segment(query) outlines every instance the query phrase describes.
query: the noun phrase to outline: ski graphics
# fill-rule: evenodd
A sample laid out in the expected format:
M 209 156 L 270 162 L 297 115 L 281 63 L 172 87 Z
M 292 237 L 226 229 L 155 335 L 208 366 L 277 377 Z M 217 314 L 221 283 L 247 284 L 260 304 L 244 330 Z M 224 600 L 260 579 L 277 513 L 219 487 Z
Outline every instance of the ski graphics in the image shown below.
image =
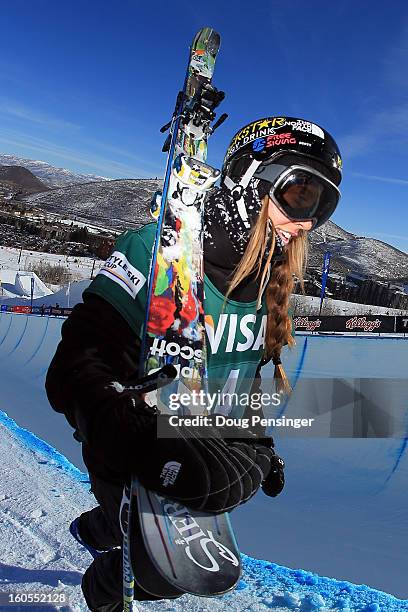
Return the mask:
M 221 595 L 227 593 L 235 587 L 240 579 L 241 569 L 240 555 L 227 513 L 217 515 L 190 509 L 181 503 L 154 493 L 137 484 L 135 491 L 139 510 L 137 519 L 139 528 L 143 536 L 144 549 L 155 569 L 154 574 L 158 573 L 162 579 L 156 583 L 150 579 L 152 571 L 134 561 L 139 570 L 138 580 L 144 585 L 149 584 L 152 594 L 160 596 L 163 591 L 163 580 L 167 586 L 167 592 L 173 594 L 185 592 L 205 597 Z
M 178 369 L 179 377 L 187 381 L 188 386 L 200 383 L 206 372 L 203 296 L 204 280 L 202 258 L 203 249 L 202 245 L 203 237 L 202 223 L 205 195 L 218 178 L 219 172 L 205 164 L 208 137 L 227 116 L 222 116 L 215 125 L 210 126 L 215 116 L 214 109 L 225 96 L 212 87 L 211 82 L 220 42 L 220 35 L 211 28 L 203 28 L 196 35 L 191 46 L 183 89 L 178 95 L 172 120 L 161 131 L 171 130 L 162 151 L 168 152 L 162 197 L 155 195 L 157 224 L 156 238 L 152 255 L 146 313 L 141 349 L 140 376 L 153 373 L 170 362 Z M 131 563 L 132 509 L 134 494 L 138 485 L 137 480 L 133 476 L 128 505 L 128 519 L 123 542 L 123 594 L 124 612 L 130 612 L 134 593 L 134 574 L 139 572 L 138 562 Z M 165 340 L 174 353 L 171 360 L 154 350 L 156 339 Z M 160 402 L 158 393 L 157 404 L 159 409 L 166 410 L 166 402 Z M 162 591 L 168 587 L 162 584 Z
M 172 386 L 172 393 L 184 385 L 189 390 L 200 388 L 206 376 L 205 334 L 203 302 L 204 298 L 203 247 L 203 214 L 206 195 L 219 176 L 219 171 L 205 164 L 208 137 L 214 130 L 211 123 L 215 116 L 214 109 L 224 96 L 210 84 L 220 43 L 220 36 L 210 28 L 204 28 L 197 33 L 192 44 L 184 88 L 178 97 L 174 116 L 170 126 L 170 138 L 164 148 L 169 151 L 162 197 L 153 198 L 160 206 L 157 223 L 157 231 L 150 272 L 147 309 L 141 355 L 141 369 L 143 374 L 157 370 L 167 363 L 172 363 L 178 371 L 179 379 Z M 162 412 L 168 412 L 165 396 L 171 391 L 167 389 L 157 394 L 154 401 Z

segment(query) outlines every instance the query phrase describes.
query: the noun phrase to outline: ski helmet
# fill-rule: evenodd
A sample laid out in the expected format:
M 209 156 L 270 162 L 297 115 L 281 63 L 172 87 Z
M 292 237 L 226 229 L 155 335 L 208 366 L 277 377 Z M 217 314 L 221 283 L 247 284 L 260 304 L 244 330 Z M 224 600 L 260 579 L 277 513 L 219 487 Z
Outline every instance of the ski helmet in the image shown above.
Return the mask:
M 277 206 L 292 220 L 313 220 L 313 230 L 326 221 L 333 213 L 340 198 L 340 193 L 337 187 L 341 180 L 342 161 L 339 150 L 334 140 L 327 131 L 315 124 L 303 119 L 288 117 L 269 117 L 250 123 L 235 134 L 227 150 L 222 169 L 222 181 L 238 202 L 240 213 L 245 222 L 246 213 L 243 194 L 252 178 L 261 179 L 262 195 L 268 193 Z M 294 194 L 301 189 L 299 185 L 303 185 L 303 193 L 308 190 L 308 199 L 296 201 Z

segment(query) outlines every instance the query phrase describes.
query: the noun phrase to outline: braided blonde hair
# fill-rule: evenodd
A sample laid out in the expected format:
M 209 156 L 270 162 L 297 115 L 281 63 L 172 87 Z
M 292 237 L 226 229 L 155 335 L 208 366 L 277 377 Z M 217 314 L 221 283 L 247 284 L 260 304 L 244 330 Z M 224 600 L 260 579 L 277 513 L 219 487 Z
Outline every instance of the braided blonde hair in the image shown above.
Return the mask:
M 264 358 L 268 360 L 272 359 L 275 366 L 275 372 L 274 376 L 278 389 L 289 393 L 291 389 L 280 359 L 282 347 L 287 344 L 291 348 L 295 343 L 292 334 L 292 323 L 288 312 L 289 306 L 289 299 L 297 279 L 304 292 L 304 274 L 306 269 L 308 248 L 307 232 L 300 230 L 297 236 L 292 238 L 288 245 L 284 246 L 285 259 L 273 265 L 265 294 L 267 309 L 267 324 L 265 341 Z M 275 245 L 275 232 L 268 214 L 269 198 L 267 194 L 262 200 L 262 208 L 257 221 L 251 231 L 251 236 L 243 257 L 235 270 L 227 292 L 226 298 L 246 277 L 255 272 L 256 278 L 260 278 L 259 300 L 269 270 Z M 269 241 L 270 242 L 269 255 L 264 263 L 264 256 Z

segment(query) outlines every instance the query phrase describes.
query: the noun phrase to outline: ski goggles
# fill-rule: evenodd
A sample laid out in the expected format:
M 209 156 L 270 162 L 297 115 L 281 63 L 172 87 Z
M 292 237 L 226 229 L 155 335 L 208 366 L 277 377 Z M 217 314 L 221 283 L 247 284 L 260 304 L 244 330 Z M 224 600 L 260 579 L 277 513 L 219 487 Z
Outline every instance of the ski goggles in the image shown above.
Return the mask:
M 312 229 L 316 229 L 330 218 L 337 206 L 341 195 L 336 185 L 319 172 L 311 167 L 299 165 L 285 166 L 279 164 L 269 163 L 261 166 L 253 176 L 272 183 L 269 195 L 281 211 L 292 221 L 312 221 Z

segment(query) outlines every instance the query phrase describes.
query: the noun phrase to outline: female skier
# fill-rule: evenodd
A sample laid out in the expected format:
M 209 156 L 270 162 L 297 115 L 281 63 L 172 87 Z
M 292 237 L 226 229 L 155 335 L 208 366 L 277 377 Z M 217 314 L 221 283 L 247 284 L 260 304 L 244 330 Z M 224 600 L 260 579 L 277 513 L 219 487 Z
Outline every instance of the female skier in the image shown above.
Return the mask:
M 288 386 L 280 358 L 282 346 L 294 344 L 288 306 L 296 277 L 302 283 L 307 251 L 307 233 L 327 221 L 334 211 L 340 198 L 341 160 L 337 144 L 324 129 L 306 120 L 283 117 L 268 117 L 247 125 L 235 135 L 227 151 L 222 170 L 221 186 L 213 190 L 206 203 L 204 252 L 206 325 L 209 378 L 232 382 L 235 391 L 242 391 L 248 382 L 259 383 L 261 366 L 272 359 L 276 378 Z M 175 441 L 156 437 L 158 413 L 135 392 L 118 393 L 120 387 L 134 378 L 138 369 L 140 342 L 145 314 L 148 274 L 156 224 L 151 223 L 138 230 L 126 232 L 118 238 L 112 255 L 83 295 L 83 303 L 76 306 L 62 328 L 62 339 L 48 371 L 46 386 L 49 401 L 56 411 L 64 413 L 82 446 L 84 461 L 88 468 L 92 492 L 100 505 L 74 520 L 70 528 L 73 535 L 95 558 L 83 576 L 82 589 L 90 611 L 117 612 L 122 611 L 122 536 L 119 523 L 119 512 L 123 486 L 134 473 L 146 487 L 169 496 L 168 489 L 163 488 L 156 458 L 159 454 L 163 464 L 174 458 Z M 253 436 L 245 439 L 229 438 L 217 439 L 218 461 L 226 466 L 236 448 L 247 457 L 242 463 L 234 459 L 234 467 L 245 481 L 239 499 L 231 493 L 236 483 L 230 481 L 231 495 L 224 496 L 228 503 L 211 493 L 218 490 L 219 483 L 210 481 L 208 490 L 202 492 L 196 478 L 199 468 L 189 450 L 179 440 L 177 450 L 183 458 L 186 472 L 181 469 L 171 496 L 189 506 L 222 513 L 247 500 L 261 487 L 268 496 L 277 496 L 284 487 L 284 462 L 274 453 L 272 438 Z M 136 586 L 135 598 L 141 600 L 156 599 Z M 232 416 L 242 416 L 244 408 L 232 404 L 227 411 Z M 205 445 L 211 443 L 204 438 L 195 452 L 205 453 Z M 217 466 L 210 466 L 209 473 L 217 473 Z M 206 464 L 215 454 L 206 453 Z

